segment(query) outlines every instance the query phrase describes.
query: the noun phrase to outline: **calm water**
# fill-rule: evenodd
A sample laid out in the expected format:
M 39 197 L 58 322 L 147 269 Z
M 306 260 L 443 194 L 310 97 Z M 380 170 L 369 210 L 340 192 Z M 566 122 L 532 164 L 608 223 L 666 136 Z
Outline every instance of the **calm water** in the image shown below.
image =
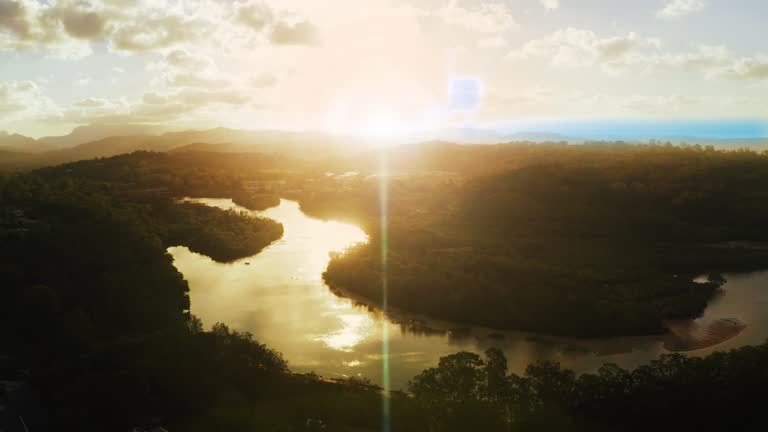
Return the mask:
M 169 248 L 176 266 L 189 282 L 192 312 L 201 318 L 207 329 L 216 322 L 224 322 L 234 328 L 253 333 L 256 339 L 283 353 L 292 369 L 299 372 L 312 371 L 330 377 L 362 375 L 380 383 L 382 360 L 382 335 L 384 326 L 388 326 L 392 388 L 403 388 L 407 380 L 425 368 L 435 366 L 439 357 L 459 350 L 482 351 L 492 346 L 504 349 L 512 371 L 520 372 L 531 362 L 542 359 L 555 360 L 578 371 L 591 371 L 609 361 L 627 367 L 636 367 L 671 349 L 691 349 L 690 339 L 705 340 L 710 347 L 689 352 L 696 354 L 761 342 L 768 338 L 768 272 L 739 275 L 726 275 L 729 280 L 723 295 L 713 301 L 701 319 L 673 325 L 676 335 L 667 337 L 617 338 L 598 340 L 570 340 L 516 332 L 503 332 L 480 328 L 468 328 L 450 331 L 436 331 L 394 322 L 404 320 L 402 316 L 389 319 L 330 292 L 320 276 L 328 264 L 330 253 L 367 240 L 366 234 L 354 225 L 315 219 L 304 215 L 295 201 L 281 200 L 280 205 L 257 214 L 279 221 L 284 225 L 284 237 L 257 255 L 226 264 L 217 263 L 184 247 Z M 227 199 L 198 199 L 194 201 L 217 207 L 244 210 Z M 428 322 L 430 328 L 452 328 L 451 324 Z

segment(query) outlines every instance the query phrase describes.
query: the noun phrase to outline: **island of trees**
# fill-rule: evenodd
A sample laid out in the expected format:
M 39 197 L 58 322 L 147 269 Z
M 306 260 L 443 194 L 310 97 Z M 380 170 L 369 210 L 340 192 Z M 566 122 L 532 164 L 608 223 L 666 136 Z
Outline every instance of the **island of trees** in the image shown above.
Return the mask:
M 666 320 L 697 318 L 723 282 L 717 272 L 766 268 L 768 252 L 760 243 L 768 240 L 768 191 L 768 155 L 744 151 L 717 151 L 711 148 L 662 146 L 552 145 L 510 145 L 505 152 L 508 170 L 491 171 L 459 181 L 436 182 L 428 175 L 392 176 L 388 179 L 387 271 L 389 306 L 456 322 L 573 336 L 645 335 L 666 332 Z M 381 304 L 381 234 L 378 178 L 357 183 L 348 191 L 317 192 L 300 197 L 303 211 L 321 217 L 347 218 L 363 225 L 371 235 L 370 242 L 334 256 L 324 276 L 331 287 L 361 297 L 373 304 Z M 693 282 L 694 275 L 713 274 L 708 283 Z M 477 170 L 471 157 L 466 160 L 467 169 Z M 389 162 L 392 171 L 398 167 L 398 159 Z

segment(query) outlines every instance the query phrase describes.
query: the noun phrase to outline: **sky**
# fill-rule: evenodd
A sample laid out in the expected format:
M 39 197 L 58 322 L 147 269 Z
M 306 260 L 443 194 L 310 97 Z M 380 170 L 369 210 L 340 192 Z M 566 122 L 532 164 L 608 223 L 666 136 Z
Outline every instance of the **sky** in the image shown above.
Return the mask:
M 755 133 L 768 119 L 768 33 L 765 27 L 768 5 L 764 0 L 205 0 L 0 0 L 0 130 L 36 137 L 66 133 L 78 125 L 144 123 L 174 129 L 222 126 L 249 129 L 313 130 L 383 136 L 446 128 L 465 127 L 525 130 L 552 124 L 581 125 L 675 124 L 674 133 L 695 134 L 700 127 L 736 136 Z

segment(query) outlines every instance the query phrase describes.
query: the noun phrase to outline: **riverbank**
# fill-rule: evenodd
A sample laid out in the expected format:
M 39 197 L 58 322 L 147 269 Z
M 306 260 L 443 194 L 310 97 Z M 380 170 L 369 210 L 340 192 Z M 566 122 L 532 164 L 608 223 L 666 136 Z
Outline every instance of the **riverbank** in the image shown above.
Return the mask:
M 576 338 L 533 332 L 494 328 L 478 325 L 446 321 L 394 307 L 389 307 L 385 314 L 380 305 L 350 290 L 328 284 L 330 291 L 339 296 L 350 299 L 358 306 L 371 312 L 381 314 L 391 321 L 398 324 L 404 331 L 418 335 L 440 335 L 455 339 L 476 340 L 502 343 L 506 340 L 524 340 L 562 347 L 563 351 L 599 356 L 606 356 L 632 352 L 633 346 L 651 343 L 662 344 L 664 349 L 669 352 L 688 352 L 712 349 L 740 335 L 748 326 L 735 318 L 721 318 L 711 325 L 701 326 L 693 319 L 667 323 L 667 331 L 656 335 L 597 338 L 586 337 Z M 621 341 L 622 348 L 612 347 L 606 350 L 604 341 Z

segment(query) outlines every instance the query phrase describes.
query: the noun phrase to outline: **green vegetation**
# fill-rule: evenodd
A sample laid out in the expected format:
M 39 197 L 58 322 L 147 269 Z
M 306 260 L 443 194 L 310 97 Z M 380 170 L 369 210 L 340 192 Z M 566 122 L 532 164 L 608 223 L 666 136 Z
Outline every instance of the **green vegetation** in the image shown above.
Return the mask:
M 224 262 L 257 254 L 267 245 L 281 237 L 283 233 L 282 225 L 269 219 L 255 217 L 245 212 L 238 212 L 234 210 L 225 211 L 201 204 L 185 203 L 176 203 L 156 209 L 162 233 L 161 237 L 167 245 L 184 245 L 194 252 L 202 253 L 217 261 Z
M 698 317 L 720 284 L 716 277 L 709 283 L 692 283 L 692 275 L 719 271 L 759 269 L 768 265 L 768 253 L 754 244 L 767 241 L 768 205 L 768 156 L 746 151 L 722 152 L 709 148 L 660 146 L 509 146 L 505 157 L 515 163 L 516 169 L 473 178 L 461 183 L 421 176 L 390 179 L 388 214 L 388 290 L 390 306 L 454 321 L 575 336 L 601 336 L 664 333 L 666 320 Z M 362 224 L 371 235 L 371 242 L 333 257 L 324 278 L 334 288 L 359 294 L 376 304 L 380 302 L 381 280 L 378 181 L 360 182 L 350 191 L 307 194 L 300 199 L 303 211 L 322 217 L 338 217 L 340 213 Z M 467 159 L 468 168 L 478 160 Z
M 474 353 L 462 352 L 441 358 L 438 367 L 424 370 L 409 383 L 409 391 L 428 419 L 430 431 L 441 432 L 475 430 L 492 431 L 624 431 L 673 430 L 729 430 L 740 425 L 754 425 L 761 420 L 760 399 L 768 383 L 765 367 L 768 362 L 768 343 L 761 345 L 713 354 L 705 358 L 689 358 L 679 355 L 665 355 L 649 364 L 630 371 L 611 364 L 604 365 L 597 373 L 578 376 L 571 370 L 561 368 L 559 364 L 542 362 L 528 366 L 523 376 L 508 374 L 505 356 L 497 349 L 489 349 L 484 359 Z
M 24 417 L 31 430 L 120 430 L 161 425 L 172 431 L 370 431 L 381 430 L 381 390 L 360 380 L 329 381 L 315 375 L 294 375 L 280 354 L 221 323 L 206 332 L 189 311 L 188 286 L 164 249 L 175 242 L 225 257 L 231 239 L 268 232 L 248 226 L 261 224 L 242 215 L 174 201 L 174 194 L 157 191 L 157 184 L 182 177 L 157 165 L 162 155 L 138 154 L 54 168 L 0 180 L 0 359 L 13 359 L 13 371 L 2 370 L 33 389 L 41 414 Z M 747 267 L 765 262 L 757 250 L 732 240 L 761 241 L 762 193 L 752 182 L 763 180 L 764 158 L 751 154 L 712 154 L 697 150 L 680 150 L 664 170 L 655 164 L 639 172 L 617 162 L 594 169 L 571 167 L 543 169 L 544 177 L 525 169 L 460 185 L 427 178 L 392 183 L 391 271 L 390 288 L 397 301 L 410 273 L 403 273 L 408 259 L 435 291 L 452 276 L 471 284 L 487 301 L 436 291 L 431 300 L 449 307 L 458 300 L 492 318 L 496 301 L 508 298 L 506 285 L 490 285 L 493 277 L 518 277 L 523 259 L 535 276 L 525 288 L 550 296 L 565 287 L 546 275 L 557 258 L 563 270 L 555 277 L 583 281 L 608 280 L 612 296 L 594 301 L 623 313 L 659 301 L 693 314 L 698 296 L 707 297 L 716 284 L 681 284 L 668 274 L 676 269 L 733 267 L 738 258 Z M 484 358 L 471 353 L 455 353 L 412 379 L 407 394 L 391 393 L 392 430 L 417 432 L 563 430 L 729 429 L 758 420 L 761 396 L 768 383 L 768 344 L 711 355 L 704 359 L 667 356 L 631 372 L 608 364 L 596 374 L 578 375 L 549 362 L 531 365 L 523 377 L 508 373 L 503 354 L 490 349 Z M 342 201 L 376 236 L 374 209 L 364 206 L 376 184 L 360 183 L 354 191 L 324 193 L 303 201 L 306 208 L 332 213 Z M 379 256 L 361 260 L 368 252 L 362 248 L 334 260 L 328 276 L 348 275 L 351 288 L 365 281 Z M 572 292 L 557 299 L 572 308 L 581 296 L 605 294 L 601 289 L 573 283 Z M 629 186 L 628 197 L 610 195 L 615 180 L 631 178 L 647 187 Z M 731 206 L 733 212 L 698 216 L 689 209 L 705 209 L 711 200 Z M 612 280 L 605 270 L 575 271 L 589 264 L 611 258 Z M 679 155 L 707 161 L 681 174 Z M 201 171 L 212 190 L 230 182 Z M 581 226 L 582 218 L 602 212 L 604 223 Z M 674 196 L 697 197 L 676 211 Z M 580 310 L 559 320 L 584 320 Z M 666 212 L 639 211 L 638 202 Z M 613 315 L 617 329 L 628 322 L 623 316 Z M 578 197 L 585 206 L 557 203 Z M 418 300 L 420 285 L 408 285 Z M 524 203 L 538 210 L 528 213 L 520 206 Z M 150 172 L 167 180 L 147 180 Z M 668 236 L 662 241 L 652 237 L 661 232 Z M 614 244 L 604 238 L 619 236 Z
M 239 226 L 259 224 L 241 215 L 195 205 L 177 204 L 170 198 L 126 193 L 128 187 L 118 181 L 100 182 L 97 175 L 80 176 L 77 167 L 65 166 L 56 169 L 2 179 L 0 193 L 0 358 L 13 358 L 13 378 L 25 381 L 34 391 L 40 409 L 24 417 L 31 430 L 128 430 L 134 426 L 164 425 L 172 430 L 197 431 L 224 430 L 304 430 L 307 419 L 321 419 L 327 425 L 371 428 L 378 423 L 379 394 L 368 387 L 325 382 L 316 377 L 292 375 L 281 355 L 252 340 L 251 336 L 231 330 L 219 323 L 209 331 L 203 331 L 199 321 L 189 314 L 188 286 L 164 249 L 177 238 L 193 247 L 199 241 L 206 254 L 230 240 L 207 232 L 201 240 L 191 237 L 193 230 L 222 226 L 229 235 L 246 237 L 248 231 L 234 232 Z M 79 166 L 139 163 L 155 155 L 134 155 L 114 160 L 85 162 Z
M 207 255 L 215 260 L 223 262 L 253 255 L 282 236 L 282 225 L 271 220 L 233 211 L 225 211 L 198 204 L 178 202 L 178 198 L 187 196 L 210 197 L 247 196 L 242 184 L 245 178 L 227 170 L 230 166 L 226 159 L 188 154 L 173 155 L 140 152 L 106 159 L 79 162 L 36 171 L 32 175 L 37 178 L 44 193 L 57 200 L 67 194 L 90 195 L 90 200 L 108 204 L 132 213 L 139 222 L 143 223 L 161 239 L 166 247 L 184 245 L 193 251 Z M 17 181 L 34 181 L 20 176 Z M 267 199 L 279 200 L 272 194 Z M 207 166 L 205 160 L 212 160 Z
M 256 211 L 266 210 L 267 209 L 279 205 L 280 201 L 279 197 L 277 195 L 268 193 L 255 193 L 243 192 L 233 195 L 232 199 L 234 203 L 243 207 Z

